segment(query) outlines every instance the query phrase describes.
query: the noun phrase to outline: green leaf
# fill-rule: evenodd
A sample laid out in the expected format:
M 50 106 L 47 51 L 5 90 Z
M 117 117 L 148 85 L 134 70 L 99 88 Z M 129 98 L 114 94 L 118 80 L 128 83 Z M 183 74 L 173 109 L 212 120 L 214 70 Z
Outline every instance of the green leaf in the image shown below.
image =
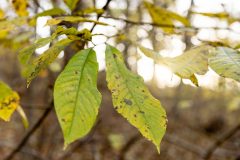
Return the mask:
M 25 76 L 27 77 L 27 84 L 29 87 L 29 85 L 34 78 L 38 75 L 41 70 L 47 68 L 48 65 L 54 61 L 62 50 L 72 42 L 72 40 L 68 39 L 64 39 L 57 42 L 51 47 L 46 51 L 38 57 L 35 59 L 33 61 L 27 68 L 25 72 Z
M 184 17 L 175 13 L 158 6 L 155 6 L 154 4 L 144 1 L 144 4 L 148 11 L 154 23 L 160 25 L 160 26 L 164 32 L 169 33 L 174 33 L 174 20 L 176 20 L 180 22 L 186 26 L 190 26 L 190 22 Z
M 75 28 L 74 27 L 68 28 L 64 28 L 60 26 L 58 26 L 55 32 L 56 35 L 60 35 L 65 34 L 69 39 L 76 40 L 90 41 L 92 40 L 92 36 L 90 31 L 88 29 L 84 29 L 80 31 L 79 31 Z
M 94 20 L 88 19 L 83 17 L 75 16 L 65 16 L 63 17 L 58 17 L 50 19 L 47 21 L 46 25 L 52 26 L 53 25 L 57 25 L 62 22 L 64 21 L 67 22 L 75 23 L 86 22 L 90 22 L 95 23 L 101 25 L 109 25 L 106 23 L 101 22 Z
M 54 99 L 55 107 L 58 119 L 64 135 L 65 143 L 65 147 L 69 144 L 77 139 L 82 137 L 86 135 L 90 130 L 94 124 L 96 119 L 101 101 L 101 95 L 97 88 L 97 82 L 98 64 L 96 60 L 96 55 L 94 50 L 92 48 L 84 50 L 77 53 L 71 59 L 63 71 L 56 80 L 54 88 Z
M 24 111 L 21 106 L 18 106 L 17 108 L 17 112 L 18 112 L 22 120 L 23 125 L 25 129 L 29 127 L 29 122 L 27 117 Z
M 64 0 L 65 4 L 69 7 L 69 10 L 70 8 L 72 12 L 76 7 L 77 4 L 79 0 Z
M 215 54 L 209 58 L 209 66 L 217 73 L 222 77 L 231 78 L 239 82 L 240 82 L 240 53 L 237 51 L 233 49 L 225 47 L 217 47 L 215 51 Z
M 161 55 L 150 49 L 145 48 L 141 46 L 139 46 L 140 50 L 147 56 L 153 59 L 156 63 L 165 65 L 166 66 L 170 68 L 172 72 L 173 72 L 177 75 L 182 78 L 190 79 L 197 87 L 198 85 L 197 80 L 194 74 L 198 74 L 201 75 L 205 74 L 208 70 L 208 59 L 211 54 L 210 50 L 211 52 L 212 47 L 207 45 L 203 45 L 191 49 L 187 51 L 181 55 L 173 58 L 166 57 L 162 57 Z
M 104 10 L 103 9 L 91 8 L 87 8 L 83 9 L 77 12 L 77 14 L 83 16 L 87 14 L 91 14 L 94 13 L 99 14 L 103 14 L 104 12 Z
M 11 116 L 15 110 L 16 110 L 19 105 L 20 98 L 17 92 L 13 91 L 8 85 L 1 81 L 0 82 L 0 118 L 6 121 L 9 121 Z
M 66 14 L 66 12 L 60 8 L 51 8 L 53 9 L 46 10 L 42 12 L 35 15 L 35 17 L 49 16 L 53 16 Z
M 35 43 L 28 47 L 21 50 L 19 53 L 18 57 L 21 63 L 25 65 L 28 64 L 30 59 L 32 55 L 38 47 L 39 48 L 40 48 L 46 45 L 52 41 L 53 39 L 52 37 L 48 37 L 46 38 L 42 38 L 37 40 Z
M 106 51 L 106 67 L 108 87 L 112 93 L 113 104 L 116 110 L 141 132 L 141 134 L 154 143 L 160 153 L 160 143 L 165 132 L 166 128 L 166 114 L 164 109 L 161 105 L 159 101 L 152 96 L 147 88 L 144 84 L 143 79 L 139 76 L 134 74 L 127 69 L 123 61 L 123 57 L 119 51 L 115 48 L 107 44 Z

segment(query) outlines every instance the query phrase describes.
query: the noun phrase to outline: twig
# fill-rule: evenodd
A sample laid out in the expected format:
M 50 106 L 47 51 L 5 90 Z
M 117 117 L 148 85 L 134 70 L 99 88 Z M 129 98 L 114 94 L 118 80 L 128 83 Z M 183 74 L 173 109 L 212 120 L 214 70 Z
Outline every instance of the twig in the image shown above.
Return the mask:
M 140 22 L 129 20 L 124 18 L 120 18 L 108 16 L 103 16 L 103 15 L 100 17 L 106 18 L 113 19 L 121 21 L 134 25 L 149 25 L 158 27 L 167 28 L 173 28 L 181 30 L 187 30 L 194 31 L 194 32 L 199 30 L 202 29 L 207 29 L 222 30 L 226 30 L 231 31 L 235 33 L 240 34 L 240 32 L 235 31 L 232 29 L 228 27 L 203 27 L 187 26 L 179 26 L 164 24 L 165 23 L 161 24 L 154 23 L 148 22 L 141 22 L 140 20 Z
M 226 141 L 236 134 L 239 129 L 240 131 L 240 124 L 239 124 L 224 134 L 216 141 L 215 142 L 207 151 L 204 156 L 204 158 L 205 160 L 209 160 L 217 148 L 220 146 Z
M 107 0 L 106 4 L 104 5 L 102 9 L 104 12 L 100 14 L 97 15 L 97 19 L 98 21 L 101 16 L 102 18 L 103 13 L 107 10 L 109 5 L 111 1 L 112 0 Z M 96 23 L 94 23 L 94 24 L 90 31 L 92 32 L 94 29 L 96 25 Z
M 22 149 L 29 139 L 35 132 L 46 118 L 52 109 L 52 106 L 50 107 L 49 108 L 45 110 L 43 114 L 35 124 L 28 132 L 23 138 L 13 151 L 5 158 L 2 160 L 10 160 Z
M 169 143 L 182 148 L 182 149 L 186 149 L 185 150 L 190 152 L 198 156 L 199 157 L 203 158 L 204 154 L 203 150 L 199 147 L 196 146 L 196 145 L 189 142 L 183 139 L 177 137 L 173 135 L 167 134 L 164 136 L 164 140 L 165 140 Z
M 139 140 L 143 137 L 139 134 L 138 134 L 134 136 L 124 145 L 119 154 L 118 160 L 124 160 L 125 158 L 126 153 L 127 153 L 132 146 Z

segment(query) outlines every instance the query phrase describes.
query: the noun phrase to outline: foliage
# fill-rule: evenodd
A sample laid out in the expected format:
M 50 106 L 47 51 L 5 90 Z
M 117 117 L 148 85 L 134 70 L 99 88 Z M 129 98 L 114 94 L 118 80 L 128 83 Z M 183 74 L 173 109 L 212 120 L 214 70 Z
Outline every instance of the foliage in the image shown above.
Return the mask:
M 102 27 L 110 25 L 98 19 L 106 10 L 106 6 L 101 9 L 91 7 L 80 9 L 78 5 L 81 1 L 77 0 L 63 0 L 69 9 L 65 10 L 56 6 L 51 9 L 45 10 L 32 16 L 28 11 L 29 1 L 25 0 L 13 0 L 12 4 L 17 16 L 11 19 L 6 18 L 4 11 L 0 9 L 0 37 L 2 45 L 6 41 L 10 43 L 16 41 L 20 44 L 27 41 L 28 46 L 23 49 L 19 47 L 19 52 L 18 57 L 21 64 L 23 75 L 27 81 L 27 86 L 45 69 L 58 58 L 60 52 L 71 50 L 74 55 L 69 59 L 65 57 L 68 63 L 64 69 L 59 75 L 54 86 L 54 102 L 55 108 L 60 125 L 62 129 L 65 142 L 65 147 L 76 140 L 88 134 L 96 122 L 102 97 L 97 88 L 98 63 L 96 57 L 97 52 L 95 53 L 94 48 L 85 47 L 87 43 L 92 41 L 92 36 L 96 36 L 91 32 L 96 25 L 103 25 Z M 160 102 L 152 96 L 141 77 L 131 72 L 126 65 L 123 54 L 114 47 L 105 43 L 106 48 L 105 52 L 106 68 L 108 87 L 112 94 L 113 107 L 134 126 L 138 129 L 140 133 L 154 144 L 160 153 L 160 144 L 166 130 L 167 124 L 167 120 L 166 113 Z M 231 78 L 239 82 L 240 80 L 240 56 L 237 44 L 235 48 L 228 44 L 213 42 L 205 42 L 205 43 L 185 51 L 182 55 L 172 58 L 162 56 L 157 52 L 139 45 L 140 50 L 148 57 L 153 59 L 156 63 L 165 65 L 171 69 L 173 73 L 184 79 L 190 79 L 196 86 L 200 86 L 196 75 L 203 75 L 211 68 L 222 77 Z M 143 5 L 151 17 L 153 23 L 150 25 L 160 27 L 164 34 L 175 34 L 175 29 L 180 28 L 175 25 L 176 21 L 186 28 L 191 28 L 190 20 L 174 12 L 146 1 L 143 1 Z M 17 109 L 23 119 L 25 126 L 27 126 L 27 119 L 22 109 L 19 107 L 20 99 L 19 95 L 4 83 L 0 81 L 0 118 L 6 121 L 9 120 L 13 112 Z M 43 16 L 52 16 L 45 25 L 49 26 L 52 32 L 51 36 L 43 38 L 38 38 L 33 42 L 31 41 L 33 36 L 32 31 L 36 26 L 36 19 Z M 192 12 L 192 13 L 215 18 L 236 20 L 231 17 L 226 13 L 212 13 Z M 111 38 L 116 37 L 126 42 L 131 42 L 127 35 L 119 32 Z M 79 29 L 79 25 L 86 22 L 94 23 L 93 29 Z M 49 46 L 45 52 L 37 56 L 35 54 L 36 49 L 40 48 L 45 46 Z M 139 23 L 125 19 L 115 18 L 118 20 L 122 20 L 128 23 L 137 24 Z M 92 13 L 96 15 L 97 19 L 91 19 Z
M 16 109 L 18 107 L 20 98 L 18 94 L 15 92 L 8 86 L 4 83 L 0 81 L 0 118 L 1 118 L 6 121 L 9 121 L 11 116 Z
M 130 72 L 126 67 L 123 60 L 122 54 L 115 48 L 107 44 L 106 51 L 106 63 L 107 67 L 106 67 L 108 87 L 112 91 L 112 96 L 113 104 L 116 110 L 128 120 L 131 124 L 139 129 L 143 136 L 152 141 L 156 146 L 160 153 L 160 143 L 166 129 L 166 115 L 165 111 L 158 100 L 153 97 L 145 86 L 142 78 L 141 77 Z
M 55 83 L 54 92 L 54 98 L 55 106 L 59 121 L 63 131 L 64 135 L 65 143 L 65 147 L 70 143 L 81 137 L 85 136 L 90 130 L 94 124 L 98 113 L 99 106 L 101 102 L 101 95 L 97 88 L 97 80 L 98 64 L 96 60 L 96 55 L 95 51 L 91 48 L 83 50 L 75 54 L 69 62 L 65 68 L 59 76 Z

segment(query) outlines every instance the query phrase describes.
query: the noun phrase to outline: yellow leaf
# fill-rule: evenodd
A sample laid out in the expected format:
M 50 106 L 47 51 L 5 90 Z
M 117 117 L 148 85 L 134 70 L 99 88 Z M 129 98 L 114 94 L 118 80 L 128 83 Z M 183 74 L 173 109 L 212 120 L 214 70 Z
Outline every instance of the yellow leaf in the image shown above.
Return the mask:
M 155 24 L 160 25 L 159 27 L 161 27 L 164 32 L 169 33 L 174 33 L 174 20 L 176 20 L 180 22 L 186 26 L 190 26 L 189 20 L 184 17 L 173 12 L 169 11 L 164 8 L 158 7 L 154 5 L 151 3 L 144 1 L 144 4 L 148 11 L 152 19 Z
M 207 45 L 203 45 L 201 46 L 195 47 L 187 51 L 181 55 L 176 57 L 171 58 L 169 57 L 162 57 L 161 55 L 150 49 L 145 48 L 141 46 L 139 46 L 140 50 L 147 56 L 155 60 L 156 62 L 157 63 L 165 65 L 171 69 L 173 73 L 177 75 L 182 78 L 189 79 L 197 86 L 198 86 L 197 80 L 194 74 L 198 74 L 201 75 L 205 74 L 208 70 L 208 59 L 212 53 L 212 51 L 211 53 L 212 47 Z
M 19 16 L 28 16 L 27 6 L 28 6 L 27 0 L 12 0 L 12 3 L 14 8 L 16 12 Z
M 66 22 L 76 23 L 85 22 L 90 22 L 95 23 L 101 25 L 109 25 L 106 23 L 100 22 L 98 21 L 85 18 L 77 16 L 67 16 L 63 17 L 58 17 L 51 19 L 47 21 L 46 25 L 53 26 L 51 25 L 56 25 L 60 23 L 65 21 Z
M 0 81 L 0 118 L 6 121 L 9 121 L 11 116 L 16 109 L 19 105 L 20 96 L 16 93 L 18 92 L 13 91 L 9 86 L 4 83 Z
M 4 18 L 4 16 L 5 16 L 3 11 L 0 9 L 0 20 Z

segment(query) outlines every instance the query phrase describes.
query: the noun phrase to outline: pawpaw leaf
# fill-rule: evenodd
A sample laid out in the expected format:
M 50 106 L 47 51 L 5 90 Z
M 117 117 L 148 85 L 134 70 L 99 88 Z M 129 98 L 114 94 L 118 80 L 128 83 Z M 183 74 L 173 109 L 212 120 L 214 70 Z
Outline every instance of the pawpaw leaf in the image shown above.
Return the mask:
M 99 25 L 105 25 L 105 26 L 109 24 L 102 22 L 101 22 L 94 20 L 78 16 L 65 16 L 63 17 L 59 17 L 53 18 L 48 20 L 46 24 L 47 25 L 51 26 L 60 24 L 60 23 L 65 21 L 66 22 L 76 23 L 85 22 L 90 22 L 95 23 Z
M 174 33 L 174 20 L 176 20 L 182 23 L 186 26 L 190 26 L 190 22 L 184 17 L 178 14 L 171 11 L 167 10 L 166 9 L 159 6 L 155 6 L 155 5 L 149 2 L 145 1 L 144 0 L 144 4 L 148 11 L 151 17 L 153 22 L 156 24 L 160 25 L 161 29 L 167 33 Z
M 1 81 L 0 82 L 0 118 L 6 121 L 9 121 L 12 115 L 19 105 L 20 98 L 17 92 L 13 91 L 8 85 Z
M 62 129 L 65 141 L 65 147 L 69 144 L 77 139 L 82 137 L 86 135 L 90 130 L 93 126 L 97 116 L 100 103 L 101 103 L 101 95 L 97 89 L 97 82 L 98 64 L 96 60 L 96 55 L 94 50 L 91 48 L 79 52 L 71 58 L 69 62 L 63 71 L 58 77 L 55 83 L 54 90 L 54 102 L 57 115 L 60 125 Z
M 12 3 L 14 8 L 16 12 L 19 16 L 28 16 L 28 13 L 27 8 L 28 4 L 27 0 L 12 0 Z
M 217 47 L 215 51 L 215 54 L 209 58 L 209 66 L 217 73 L 222 77 L 231 78 L 239 82 L 240 82 L 240 53 L 236 50 L 230 48 L 224 47 Z
M 202 45 L 202 46 L 195 47 L 185 52 L 181 55 L 176 57 L 171 58 L 169 57 L 164 57 L 152 50 L 141 46 L 139 46 L 140 50 L 148 57 L 152 58 L 156 63 L 164 65 L 170 68 L 172 72 L 182 78 L 189 79 L 197 86 L 198 86 L 197 78 L 196 78 L 194 74 L 198 74 L 201 75 L 205 74 L 208 70 L 208 58 L 211 56 L 212 52 L 211 52 L 213 48 L 210 46 L 206 45 Z
M 64 0 L 65 4 L 68 6 L 71 11 L 73 11 L 76 7 L 77 4 L 79 0 Z
M 119 113 L 124 117 L 134 126 L 138 129 L 143 136 L 154 143 L 160 153 L 160 143 L 165 132 L 166 128 L 166 114 L 164 109 L 161 105 L 159 101 L 152 96 L 147 88 L 144 84 L 143 79 L 139 76 L 134 74 L 127 69 L 124 63 L 122 54 L 115 48 L 107 44 L 105 55 L 106 54 L 106 70 L 108 86 L 112 93 L 113 104 L 118 113 Z
M 62 50 L 72 42 L 72 40 L 68 39 L 64 39 L 57 42 L 42 54 L 31 62 L 27 67 L 24 72 L 24 76 L 27 77 L 27 85 L 29 86 L 32 80 L 38 75 L 41 70 L 46 69 L 48 65 L 52 63 L 57 57 Z

